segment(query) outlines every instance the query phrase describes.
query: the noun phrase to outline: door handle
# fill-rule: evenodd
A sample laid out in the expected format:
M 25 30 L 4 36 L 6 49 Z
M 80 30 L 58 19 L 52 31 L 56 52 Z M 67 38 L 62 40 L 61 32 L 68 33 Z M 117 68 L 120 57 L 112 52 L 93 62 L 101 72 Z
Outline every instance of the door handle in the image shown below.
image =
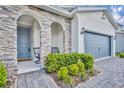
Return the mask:
M 100 47 L 98 48 L 99 50 L 100 52 Z
M 28 49 L 29 51 L 30 53 L 30 48 Z

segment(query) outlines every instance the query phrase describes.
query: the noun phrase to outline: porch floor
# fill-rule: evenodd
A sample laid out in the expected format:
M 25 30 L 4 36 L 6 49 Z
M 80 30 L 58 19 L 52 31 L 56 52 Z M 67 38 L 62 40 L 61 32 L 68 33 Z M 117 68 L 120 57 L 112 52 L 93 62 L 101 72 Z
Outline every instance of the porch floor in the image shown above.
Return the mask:
M 26 61 L 22 62 L 18 62 L 18 74 L 20 74 L 34 71 L 42 69 L 41 68 L 41 64 L 37 64 L 32 61 Z
M 47 75 L 43 69 L 42 70 L 31 72 L 25 73 L 23 74 L 19 74 L 17 77 L 17 88 L 56 88 L 57 87 L 54 81 Z

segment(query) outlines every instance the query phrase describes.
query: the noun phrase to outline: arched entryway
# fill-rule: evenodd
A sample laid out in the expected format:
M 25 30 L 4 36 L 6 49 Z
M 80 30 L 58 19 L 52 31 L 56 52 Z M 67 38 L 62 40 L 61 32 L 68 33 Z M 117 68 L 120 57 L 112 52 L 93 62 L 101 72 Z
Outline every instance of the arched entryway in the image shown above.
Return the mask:
M 40 69 L 40 60 L 38 65 L 38 62 L 37 60 L 39 60 L 37 57 L 39 56 L 40 58 L 40 46 L 41 48 L 40 39 L 40 24 L 38 22 L 33 16 L 29 15 L 21 15 L 17 20 L 17 58 L 19 66 L 18 67 L 19 73 L 27 72 L 29 71 L 33 71 L 39 69 Z M 37 49 L 39 49 L 37 54 L 34 52 L 37 52 L 36 48 Z
M 64 52 L 64 48 L 63 41 L 64 41 L 63 34 L 63 29 L 61 25 L 62 24 L 56 23 L 58 22 L 53 22 L 51 25 L 51 53 L 63 53 Z

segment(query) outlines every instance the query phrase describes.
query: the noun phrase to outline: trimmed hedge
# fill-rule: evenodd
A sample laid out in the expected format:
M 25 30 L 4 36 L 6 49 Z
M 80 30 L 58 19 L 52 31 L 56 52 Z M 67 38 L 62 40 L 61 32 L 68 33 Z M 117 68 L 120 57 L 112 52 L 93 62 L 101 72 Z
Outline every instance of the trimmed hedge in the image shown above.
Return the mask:
M 72 85 L 74 81 L 73 80 L 69 75 L 69 73 L 67 72 L 69 72 L 67 68 L 68 67 L 62 67 L 58 70 L 57 75 L 59 80 L 63 80 L 65 84 L 67 84 Z
M 70 53 L 62 54 L 56 53 L 54 54 L 49 54 L 46 58 L 45 62 L 46 70 L 49 73 L 55 73 L 57 75 L 58 79 L 59 80 L 63 81 L 66 84 L 70 86 L 70 85 L 72 86 L 74 84 L 75 80 L 73 77 L 76 77 L 74 76 L 78 77 L 83 80 L 87 80 L 88 78 L 88 76 L 94 75 L 94 61 L 93 57 L 89 54 Z
M 124 58 L 124 53 L 120 53 L 119 56 L 120 58 Z
M 58 75 L 58 79 L 64 80 L 65 79 L 68 77 L 68 71 L 67 67 L 61 67 L 57 74 Z
M 83 62 L 79 61 L 77 64 L 79 71 L 80 72 L 81 71 L 85 71 L 85 67 Z
M 79 69 L 79 74 L 83 80 L 86 80 L 88 78 L 87 75 L 85 67 L 83 62 L 79 61 L 77 64 L 77 65 Z
M 6 69 L 5 64 L 4 65 L 1 61 L 0 64 L 0 87 L 5 87 L 7 80 L 7 73 Z
M 68 66 L 69 72 L 69 74 L 74 76 L 77 75 L 78 75 L 79 69 L 77 65 L 78 64 L 72 64 Z
M 62 54 L 56 53 L 54 54 L 49 54 L 46 58 L 45 62 L 46 70 L 49 74 L 50 73 L 58 71 L 60 67 L 68 66 L 72 64 L 77 64 L 79 60 L 84 63 L 85 69 L 91 71 L 91 73 L 94 69 L 94 60 L 92 56 L 93 55 L 88 54 L 74 53 L 70 53 Z

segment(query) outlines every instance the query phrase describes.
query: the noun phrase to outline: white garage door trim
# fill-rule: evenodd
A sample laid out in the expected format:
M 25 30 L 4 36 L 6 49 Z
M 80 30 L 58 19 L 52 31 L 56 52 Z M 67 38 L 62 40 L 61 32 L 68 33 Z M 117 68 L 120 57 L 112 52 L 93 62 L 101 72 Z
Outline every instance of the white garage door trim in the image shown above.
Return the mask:
M 98 61 L 110 58 L 113 56 L 107 56 L 109 57 L 98 58 L 100 59 L 95 59 L 95 62 Z

